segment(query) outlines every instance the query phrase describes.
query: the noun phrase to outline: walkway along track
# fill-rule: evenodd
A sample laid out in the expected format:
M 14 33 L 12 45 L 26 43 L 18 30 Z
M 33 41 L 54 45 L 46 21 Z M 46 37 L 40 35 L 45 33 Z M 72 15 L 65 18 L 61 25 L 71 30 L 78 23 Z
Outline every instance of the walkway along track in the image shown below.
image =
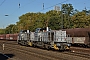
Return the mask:
M 49 53 L 49 51 L 47 51 L 47 54 L 44 53 L 38 52 L 37 51 L 35 52 L 35 51 L 33 51 L 34 48 L 31 49 L 31 50 L 30 49 L 27 49 L 28 48 L 30 47 L 20 46 L 21 45 L 15 44 L 15 45 L 12 43 L 11 44 L 8 44 L 8 43 L 4 43 L 7 44 L 6 46 L 7 48 L 6 49 L 8 49 L 8 50 L 10 49 L 10 50 L 12 49 L 12 50 L 15 50 L 19 52 L 24 53 L 29 55 L 33 55 L 40 58 L 39 58 L 48 59 L 48 60 L 51 60 L 52 59 L 52 60 L 60 60 L 60 59 L 67 60 L 67 58 L 63 58 L 59 56 L 53 56 L 52 54 L 48 54 Z M 79 53 L 79 52 L 58 52 L 63 54 L 67 54 L 67 55 L 80 56 L 80 57 L 84 57 L 90 59 L 90 55 L 89 54 Z M 58 51 L 53 51 L 57 53 Z M 13 46 L 10 45 L 14 45 L 14 49 Z M 23 47 L 24 47 L 24 48 Z M 26 48 L 26 49 L 25 48 Z M 52 50 L 51 50 L 52 51 Z

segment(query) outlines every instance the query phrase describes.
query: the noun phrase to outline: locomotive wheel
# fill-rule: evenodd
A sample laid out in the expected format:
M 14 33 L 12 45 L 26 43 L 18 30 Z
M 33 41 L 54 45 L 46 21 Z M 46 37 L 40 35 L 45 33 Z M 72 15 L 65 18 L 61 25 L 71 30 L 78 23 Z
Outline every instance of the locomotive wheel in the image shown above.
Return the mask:
M 47 45 L 45 45 L 45 48 L 48 50 L 51 48 Z

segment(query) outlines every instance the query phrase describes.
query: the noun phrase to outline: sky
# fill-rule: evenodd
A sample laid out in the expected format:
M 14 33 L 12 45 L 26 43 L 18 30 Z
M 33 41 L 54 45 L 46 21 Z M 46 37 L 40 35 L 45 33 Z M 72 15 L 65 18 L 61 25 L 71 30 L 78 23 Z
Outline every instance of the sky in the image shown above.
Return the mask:
M 60 6 L 61 8 L 61 4 L 73 4 L 71 5 L 75 8 L 73 9 L 76 9 L 80 11 L 84 9 L 85 9 L 85 6 L 87 10 L 90 10 L 90 0 L 0 0 L 0 28 L 6 28 L 8 25 L 13 24 L 17 24 L 15 23 L 19 21 L 19 17 L 23 15 L 24 14 L 28 13 L 29 12 L 35 12 L 33 13 L 41 12 L 45 12 L 43 13 L 50 11 L 48 10 L 53 10 L 55 5 Z M 43 8 L 43 2 L 44 4 L 44 11 Z M 9 16 L 4 16 L 7 15 Z M 19 5 L 20 3 L 20 7 Z

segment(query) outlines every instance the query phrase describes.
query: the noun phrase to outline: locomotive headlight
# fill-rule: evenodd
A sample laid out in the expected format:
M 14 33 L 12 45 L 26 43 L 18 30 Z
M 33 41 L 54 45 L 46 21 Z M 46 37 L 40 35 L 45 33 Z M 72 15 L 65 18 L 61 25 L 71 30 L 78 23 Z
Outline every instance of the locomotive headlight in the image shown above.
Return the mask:
M 67 46 L 71 46 L 71 44 L 67 44 Z
M 57 46 L 61 46 L 58 42 L 56 45 Z

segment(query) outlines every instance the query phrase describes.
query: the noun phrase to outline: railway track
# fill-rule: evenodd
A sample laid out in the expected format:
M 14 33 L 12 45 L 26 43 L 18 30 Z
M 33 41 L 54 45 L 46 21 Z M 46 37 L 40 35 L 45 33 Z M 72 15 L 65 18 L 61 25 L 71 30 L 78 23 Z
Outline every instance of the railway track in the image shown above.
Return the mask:
M 7 47 L 7 48 L 6 48 L 7 50 L 11 50 L 11 49 L 28 55 L 32 55 L 40 58 L 44 60 L 48 59 L 48 60 L 60 60 L 61 58 L 62 60 L 67 60 L 67 58 L 60 57 L 59 54 L 56 53 L 60 53 L 60 54 L 72 55 L 72 56 L 79 56 L 79 57 L 84 57 L 84 58 L 90 59 L 90 55 L 89 54 L 81 53 L 80 52 L 72 52 L 72 51 L 71 52 L 69 51 L 69 52 L 59 52 L 59 51 L 54 51 L 54 52 L 51 50 L 50 51 L 43 50 L 45 52 L 47 53 L 37 52 L 37 51 L 33 51 L 34 49 L 40 50 L 40 49 L 37 49 L 37 48 L 32 48 L 32 47 L 25 47 L 25 46 L 21 46 L 15 43 L 5 43 L 6 45 L 5 47 Z M 55 55 L 52 54 L 51 52 L 55 53 Z M 30 50 L 29 48 L 31 48 Z M 50 54 L 48 54 L 49 52 Z M 8 47 L 8 46 L 10 46 Z M 14 48 L 13 47 L 14 46 Z M 13 46 L 12 46 L 13 45 Z M 25 49 L 26 48 L 26 49 Z M 42 51 L 42 50 L 41 50 Z
M 78 52 L 69 51 L 71 52 L 63 52 L 63 54 L 74 55 L 74 56 L 78 56 L 90 59 L 90 54 Z
M 15 48 L 17 47 L 13 48 L 9 46 L 10 47 L 6 48 L 12 50 L 10 49 L 15 50 L 17 51 L 28 55 L 32 55 L 36 57 L 42 58 L 44 60 L 61 60 L 59 59 L 68 60 L 65 58 L 63 58 L 51 55 L 46 53 L 47 54 L 40 52 L 35 52 L 37 51 L 23 49 L 23 47 L 24 47 L 26 46 L 19 46 L 22 48 Z M 26 48 L 27 48 L 28 47 L 26 47 Z

